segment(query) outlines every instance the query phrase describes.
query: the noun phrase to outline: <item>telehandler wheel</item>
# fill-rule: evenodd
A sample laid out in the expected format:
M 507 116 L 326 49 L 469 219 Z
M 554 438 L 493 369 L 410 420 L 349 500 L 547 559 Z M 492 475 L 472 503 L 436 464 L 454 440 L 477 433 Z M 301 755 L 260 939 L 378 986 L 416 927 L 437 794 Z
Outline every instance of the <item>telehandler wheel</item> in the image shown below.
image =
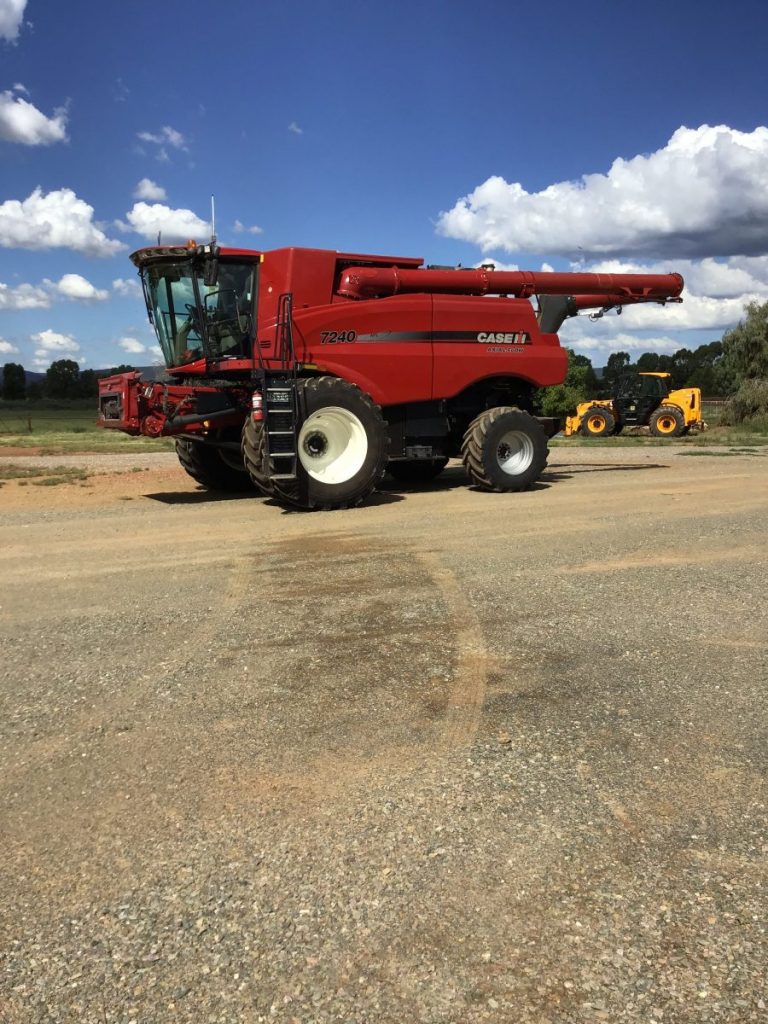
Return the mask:
M 415 459 L 390 461 L 387 466 L 387 473 L 399 482 L 406 484 L 417 484 L 429 482 L 437 477 L 445 468 L 448 462 L 448 457 L 429 459 Z
M 658 437 L 676 437 L 683 434 L 685 427 L 684 415 L 681 410 L 674 406 L 668 405 L 661 405 L 655 410 L 650 419 L 649 424 L 651 434 Z
M 608 409 L 598 406 L 594 406 L 585 413 L 582 421 L 581 430 L 582 435 L 588 437 L 600 437 L 607 436 L 613 433 L 616 425 L 614 416 Z
M 513 407 L 497 407 L 485 411 L 473 420 L 464 436 L 462 451 L 464 465 L 471 482 L 482 490 L 500 492 L 525 490 L 539 478 L 547 463 L 548 449 L 548 438 L 541 424 L 529 414 Z
M 197 482 L 207 489 L 226 492 L 244 492 L 252 489 L 252 484 L 244 464 L 227 449 L 221 449 L 201 441 L 193 441 L 186 438 L 177 438 L 175 442 L 177 455 L 184 470 Z
M 323 376 L 304 381 L 298 394 L 299 406 L 304 417 L 297 439 L 297 480 L 272 479 L 275 497 L 293 507 L 308 510 L 330 510 L 357 506 L 374 491 L 384 474 L 387 461 L 387 429 L 379 406 L 355 385 L 338 378 Z
M 255 423 L 251 416 L 247 416 L 243 428 L 241 442 L 243 461 L 252 482 L 261 492 L 267 495 L 273 495 L 273 488 L 269 478 L 266 453 L 266 440 L 263 423 Z

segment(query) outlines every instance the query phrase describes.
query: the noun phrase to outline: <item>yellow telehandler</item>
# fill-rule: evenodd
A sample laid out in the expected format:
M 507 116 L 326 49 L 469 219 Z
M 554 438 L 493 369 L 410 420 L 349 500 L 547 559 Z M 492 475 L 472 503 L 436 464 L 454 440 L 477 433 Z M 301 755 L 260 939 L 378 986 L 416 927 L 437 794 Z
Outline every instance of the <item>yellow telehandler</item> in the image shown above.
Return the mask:
M 648 426 L 652 435 L 659 437 L 678 437 L 692 430 L 706 430 L 701 411 L 701 390 L 695 387 L 670 390 L 671 374 L 662 372 L 642 372 L 622 380 L 613 397 L 606 399 L 597 399 L 579 404 L 574 415 L 567 417 L 564 432 L 566 437 L 579 433 L 587 437 L 602 437 L 621 433 L 625 426 Z

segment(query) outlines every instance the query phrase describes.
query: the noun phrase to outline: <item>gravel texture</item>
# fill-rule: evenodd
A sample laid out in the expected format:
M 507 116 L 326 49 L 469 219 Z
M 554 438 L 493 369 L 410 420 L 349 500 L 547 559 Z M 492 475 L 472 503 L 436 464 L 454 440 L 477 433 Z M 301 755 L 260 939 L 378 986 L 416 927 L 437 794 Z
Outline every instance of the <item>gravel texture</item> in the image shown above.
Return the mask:
M 485 495 L 466 488 L 457 466 L 421 490 L 387 488 L 363 509 L 327 514 L 290 514 L 259 498 L 209 499 L 164 455 L 138 458 L 146 470 L 33 492 L 10 483 L 0 491 L 0 639 L 3 651 L 0 692 L 0 1023 L 5 1024 L 159 1024 L 166 1021 L 382 1024 L 490 1021 L 541 1024 L 745 1022 L 768 1020 L 766 915 L 767 456 L 684 457 L 676 450 L 594 448 L 555 449 L 540 487 L 521 495 Z

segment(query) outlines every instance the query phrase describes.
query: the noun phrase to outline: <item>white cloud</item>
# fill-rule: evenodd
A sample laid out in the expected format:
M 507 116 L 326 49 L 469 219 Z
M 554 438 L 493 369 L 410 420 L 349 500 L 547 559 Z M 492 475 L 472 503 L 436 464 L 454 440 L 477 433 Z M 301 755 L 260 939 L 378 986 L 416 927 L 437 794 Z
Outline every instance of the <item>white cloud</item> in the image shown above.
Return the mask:
M 42 287 L 25 283 L 12 287 L 0 281 L 0 310 L 17 310 L 50 308 L 51 300 L 49 293 Z
M 0 310 L 17 310 L 50 308 L 54 299 L 63 298 L 73 301 L 93 302 L 106 300 L 109 295 L 108 290 L 98 289 L 79 274 L 64 274 L 58 283 L 45 278 L 39 285 L 25 283 L 12 287 L 0 281 Z
M 69 189 L 54 190 L 46 194 L 38 187 L 24 200 L 7 200 L 0 204 L 0 246 L 39 250 L 57 247 L 64 247 L 92 256 L 110 256 L 125 248 L 122 243 L 108 238 L 93 219 L 94 209 Z
M 157 132 L 142 131 L 136 134 L 141 141 L 153 144 L 159 147 L 156 156 L 159 161 L 168 162 L 169 158 L 166 146 L 182 151 L 188 151 L 187 141 L 182 133 L 170 126 L 164 126 Z
M 259 235 L 263 233 L 263 228 L 257 225 L 247 226 L 238 220 L 235 220 L 233 227 L 234 233 L 250 233 L 255 235 Z
M 116 222 L 122 231 L 133 231 L 154 242 L 160 232 L 164 243 L 179 242 L 198 237 L 208 237 L 209 225 L 190 210 L 186 209 L 173 209 L 161 204 L 149 204 L 138 201 L 126 215 L 127 223 Z
M 19 349 L 4 339 L 0 338 L 0 353 L 7 354 L 17 354 L 19 351 Z
M 19 32 L 27 2 L 27 0 L 0 0 L 0 39 L 4 39 L 11 42 L 15 42 L 18 37 Z
M 125 279 L 119 278 L 112 281 L 112 288 L 115 293 L 121 296 L 134 298 L 141 295 L 141 287 L 137 279 Z
M 303 135 L 303 129 L 293 120 L 288 126 L 288 131 L 294 134 L 299 135 Z
M 150 179 L 145 177 L 140 180 L 136 186 L 133 193 L 133 197 L 138 200 L 145 200 L 156 201 L 166 199 L 166 192 L 164 188 L 160 186 Z
M 606 357 L 613 352 L 625 351 L 635 356 L 646 352 L 655 352 L 671 354 L 684 347 L 684 342 L 668 336 L 642 337 L 622 332 L 609 334 L 603 328 L 605 321 L 601 321 L 590 330 L 583 330 L 576 333 L 571 329 L 575 324 L 574 320 L 570 320 L 560 329 L 560 338 L 562 344 L 575 350 Z M 576 320 L 588 322 L 587 318 L 578 317 Z
M 466 240 L 483 247 L 543 254 L 588 255 L 632 253 L 676 257 L 755 255 L 765 253 L 768 233 L 768 128 L 762 126 L 747 134 L 725 126 L 703 126 L 696 129 L 679 128 L 663 148 L 649 155 L 616 159 L 606 174 L 584 174 L 580 180 L 554 183 L 537 193 L 528 193 L 519 182 L 508 183 L 502 176 L 492 176 L 438 218 L 438 232 L 449 237 Z
M 49 118 L 30 102 L 17 93 L 8 90 L 0 93 L 0 140 L 32 146 L 46 145 L 67 140 L 66 130 L 67 118 L 67 111 L 65 107 L 60 107 L 54 110 L 53 116 Z
M 46 284 L 50 284 L 58 293 L 65 298 L 75 301 L 93 302 L 106 300 L 110 293 L 106 290 L 97 288 L 81 275 L 71 273 L 66 274 L 56 283 L 46 281 Z
M 47 328 L 46 330 L 30 336 L 32 341 L 38 346 L 34 353 L 34 365 L 39 369 L 45 369 L 54 360 L 64 358 L 80 357 L 81 353 L 79 344 L 72 336 L 59 333 Z
M 149 351 L 148 347 L 143 344 L 139 341 L 130 337 L 123 337 L 116 342 L 124 351 L 133 354 L 143 354 Z

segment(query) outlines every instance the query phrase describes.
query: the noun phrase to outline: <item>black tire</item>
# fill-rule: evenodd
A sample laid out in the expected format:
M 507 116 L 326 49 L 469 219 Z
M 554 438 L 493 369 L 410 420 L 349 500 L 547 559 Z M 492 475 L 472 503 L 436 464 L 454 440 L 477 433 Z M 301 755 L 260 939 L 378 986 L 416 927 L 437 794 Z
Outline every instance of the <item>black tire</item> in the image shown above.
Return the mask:
M 399 482 L 406 484 L 417 484 L 426 483 L 436 478 L 445 468 L 448 462 L 448 457 L 429 459 L 415 459 L 390 461 L 387 466 L 387 473 Z
M 649 423 L 650 431 L 652 435 L 665 438 L 678 437 L 683 434 L 685 427 L 685 421 L 683 413 L 679 408 L 669 405 L 661 405 L 652 413 Z
M 622 432 L 624 428 L 624 424 L 619 422 L 615 427 L 613 432 L 614 436 L 619 436 Z
M 241 441 L 241 447 L 244 464 L 252 482 L 260 492 L 271 497 L 274 490 L 269 477 L 266 449 L 266 438 L 263 423 L 255 423 L 249 414 L 244 424 Z
M 387 460 L 387 429 L 379 406 L 355 385 L 338 378 L 323 376 L 306 380 L 300 384 L 298 396 L 302 422 L 297 440 L 297 479 L 293 481 L 272 479 L 274 497 L 290 507 L 306 510 L 333 510 L 357 506 L 376 489 L 385 471 Z
M 201 441 L 193 441 L 186 438 L 177 438 L 175 442 L 177 455 L 183 469 L 198 483 L 210 490 L 226 492 L 244 492 L 252 489 L 251 481 L 244 464 L 237 468 L 237 460 L 228 449 L 221 449 Z
M 584 415 L 582 419 L 581 430 L 582 435 L 586 437 L 601 437 L 611 435 L 614 431 L 616 426 L 614 416 L 607 408 L 599 406 L 592 406 Z
M 548 438 L 542 426 L 529 414 L 513 407 L 497 407 L 485 411 L 474 419 L 465 433 L 462 448 L 462 456 L 465 468 L 472 484 L 486 491 L 505 492 L 526 490 L 539 478 L 547 463 L 548 451 Z

